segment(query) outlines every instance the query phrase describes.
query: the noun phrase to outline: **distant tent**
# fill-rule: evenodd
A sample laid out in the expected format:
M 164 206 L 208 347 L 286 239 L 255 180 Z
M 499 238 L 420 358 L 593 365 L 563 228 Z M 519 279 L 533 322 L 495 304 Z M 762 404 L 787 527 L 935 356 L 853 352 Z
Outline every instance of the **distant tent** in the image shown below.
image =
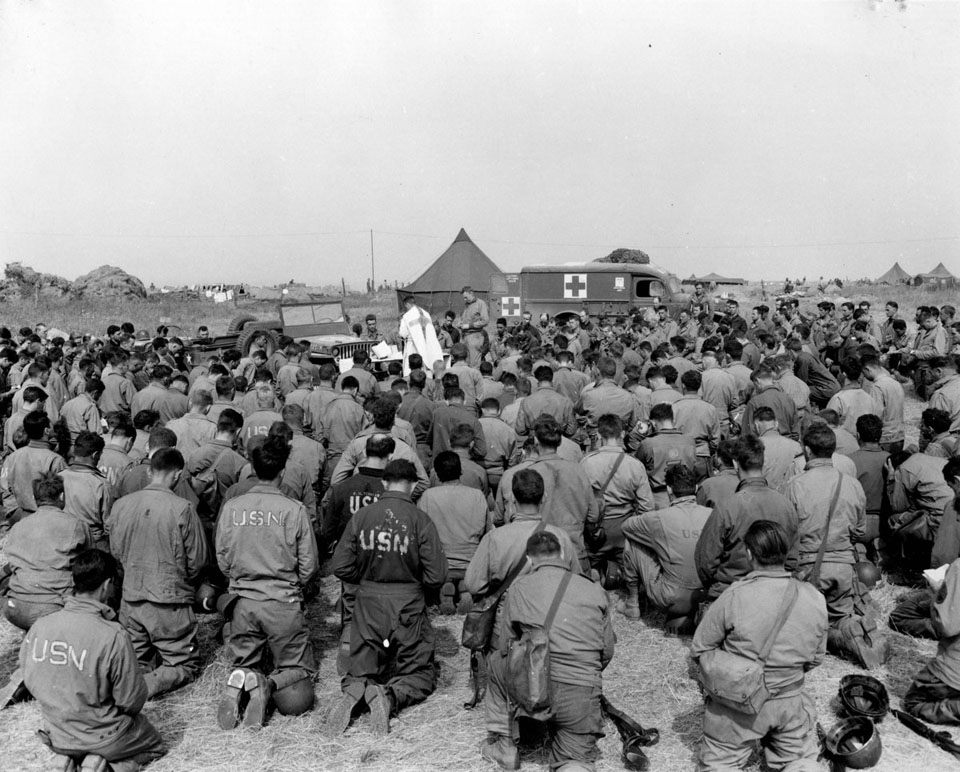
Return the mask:
M 500 269 L 471 239 L 462 227 L 453 243 L 427 268 L 422 275 L 408 285 L 397 290 L 398 304 L 402 309 L 402 298 L 407 295 L 413 295 L 420 306 L 431 313 L 435 318 L 449 309 L 460 311 L 463 306 L 461 291 L 464 286 L 470 286 L 479 298 L 489 301 L 492 274 L 502 273 Z
M 928 273 L 919 274 L 913 278 L 914 284 L 918 285 L 923 284 L 928 285 L 951 286 L 955 284 L 957 280 L 955 276 L 940 262 L 933 270 Z
M 725 277 L 715 273 L 710 273 L 697 277 L 693 277 L 687 282 L 701 282 L 705 284 L 711 283 L 718 285 L 742 285 L 746 283 L 744 279 L 736 277 Z
M 894 285 L 909 282 L 911 277 L 896 261 L 893 266 L 884 274 L 876 280 L 877 283 Z

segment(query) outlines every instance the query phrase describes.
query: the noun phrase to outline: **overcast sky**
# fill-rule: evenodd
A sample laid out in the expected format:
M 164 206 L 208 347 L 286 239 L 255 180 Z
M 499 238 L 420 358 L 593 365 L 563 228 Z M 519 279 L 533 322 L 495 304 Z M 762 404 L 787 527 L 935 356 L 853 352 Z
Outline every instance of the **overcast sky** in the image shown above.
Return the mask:
M 464 229 L 506 271 L 528 263 L 591 260 L 619 246 L 643 249 L 680 276 L 711 271 L 751 277 L 880 275 L 897 259 L 910 272 L 929 270 L 940 260 L 960 274 L 960 2 L 634 2 L 238 2 L 0 0 L 0 263 L 15 260 L 71 279 L 104 263 L 121 266 L 150 283 L 340 281 L 362 288 L 370 269 L 370 229 L 374 229 L 377 280 L 412 280 Z

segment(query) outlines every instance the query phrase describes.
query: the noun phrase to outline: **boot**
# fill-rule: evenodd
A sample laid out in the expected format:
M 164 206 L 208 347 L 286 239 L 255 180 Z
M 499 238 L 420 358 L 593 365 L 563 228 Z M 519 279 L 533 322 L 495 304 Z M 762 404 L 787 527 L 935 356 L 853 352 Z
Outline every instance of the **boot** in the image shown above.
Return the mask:
M 394 699 L 389 689 L 381 685 L 368 685 L 365 691 L 365 700 L 370 711 L 372 728 L 375 736 L 382 737 L 389 733 L 389 726 L 390 716 L 395 703 Z
M 454 604 L 455 588 L 453 582 L 447 582 L 442 585 L 439 610 L 441 615 L 453 615 L 457 612 Z
M 458 591 L 460 595 L 457 607 L 457 614 L 463 616 L 470 612 L 474 603 L 471 595 L 467 590 L 463 581 L 461 580 L 458 584 Z
M 235 728 L 239 722 L 245 696 L 244 686 L 246 678 L 246 671 L 240 667 L 231 672 L 228 677 L 226 687 L 218 707 L 218 724 L 221 729 L 227 730 Z
M 267 719 L 270 702 L 273 690 L 273 683 L 267 676 L 252 670 L 247 670 L 244 687 L 249 699 L 242 723 L 245 728 L 261 729 Z
M 636 620 L 640 619 L 639 586 L 633 583 L 627 583 L 627 594 L 622 607 L 622 613 L 627 619 Z
M 328 716 L 322 734 L 328 739 L 334 739 L 343 733 L 348 726 L 355 710 L 364 697 L 364 684 L 359 681 L 353 681 L 344 686 L 340 700 Z
M 480 752 L 483 759 L 497 764 L 502 768 L 508 770 L 518 770 L 520 766 L 519 750 L 512 738 L 494 733 L 489 733 L 487 738 L 480 745 Z

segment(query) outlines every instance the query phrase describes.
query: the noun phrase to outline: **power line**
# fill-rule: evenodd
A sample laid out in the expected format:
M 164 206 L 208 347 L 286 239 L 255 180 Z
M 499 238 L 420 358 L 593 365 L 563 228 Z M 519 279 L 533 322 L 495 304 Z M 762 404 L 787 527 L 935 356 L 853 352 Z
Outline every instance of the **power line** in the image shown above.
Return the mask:
M 372 233 L 369 229 L 336 231 L 292 231 L 288 232 L 163 234 L 153 233 L 98 233 L 86 232 L 0 230 L 0 234 L 20 236 L 107 239 L 151 239 L 192 240 L 293 238 L 352 235 Z M 814 242 L 736 244 L 662 244 L 644 245 L 644 249 L 650 251 L 663 250 L 746 250 L 876 246 L 897 244 L 960 241 L 960 235 L 947 236 L 917 237 L 893 239 L 838 240 Z M 621 244 L 611 243 L 580 243 L 495 239 L 486 239 L 484 243 L 567 248 L 617 248 Z M 373 230 L 373 234 L 400 237 L 440 240 L 450 237 L 418 233 Z

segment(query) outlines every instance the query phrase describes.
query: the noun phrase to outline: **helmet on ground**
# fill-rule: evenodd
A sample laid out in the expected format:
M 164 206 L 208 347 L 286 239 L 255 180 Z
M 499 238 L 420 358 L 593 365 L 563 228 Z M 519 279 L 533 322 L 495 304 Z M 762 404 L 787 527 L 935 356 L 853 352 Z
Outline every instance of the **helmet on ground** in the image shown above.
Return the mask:
M 272 697 L 277 711 L 283 715 L 299 715 L 305 713 L 313 707 L 315 700 L 314 685 L 311 678 L 303 678 L 283 688 L 274 691 Z
M 828 753 L 839 762 L 853 769 L 865 769 L 874 766 L 879 760 L 882 750 L 879 733 L 871 720 L 860 715 L 842 720 L 829 731 L 824 740 Z
M 889 700 L 886 688 L 879 680 L 871 676 L 863 674 L 848 674 L 841 679 L 839 690 L 839 699 L 845 714 L 854 717 L 859 716 L 878 721 L 882 720 L 889 708 Z
M 860 582 L 868 588 L 874 588 L 881 578 L 881 572 L 878 566 L 871 562 L 867 561 L 862 561 L 855 564 L 855 570 Z
M 207 582 L 203 582 L 198 587 L 195 594 L 194 609 L 199 613 L 213 613 L 216 609 L 216 602 L 218 594 L 217 588 Z

